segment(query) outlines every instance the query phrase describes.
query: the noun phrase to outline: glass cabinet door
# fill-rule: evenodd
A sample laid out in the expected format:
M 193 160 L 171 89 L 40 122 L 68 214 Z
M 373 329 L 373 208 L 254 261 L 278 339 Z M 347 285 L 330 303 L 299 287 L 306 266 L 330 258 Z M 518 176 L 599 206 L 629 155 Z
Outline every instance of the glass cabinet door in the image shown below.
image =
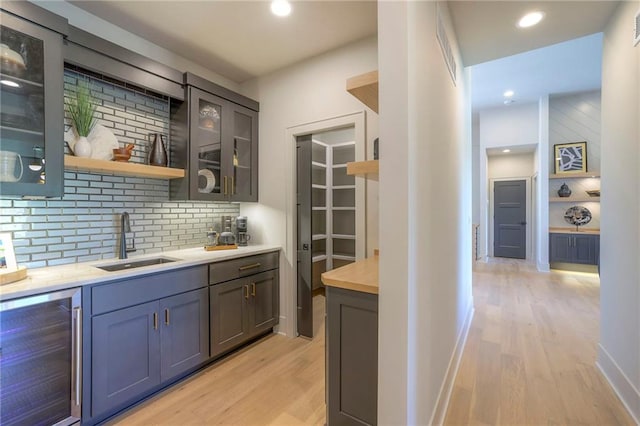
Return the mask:
M 243 201 L 257 201 L 257 153 L 257 112 L 238 106 L 234 106 L 233 126 L 234 130 L 233 139 L 233 152 L 231 184 L 230 192 L 232 200 Z
M 62 195 L 63 126 L 62 39 L 60 35 L 2 12 L 0 31 L 0 194 L 12 196 L 44 196 L 57 197 Z
M 193 174 L 191 192 L 192 198 L 205 199 L 220 199 L 225 196 L 225 176 L 223 172 L 223 158 L 222 133 L 223 129 L 222 112 L 222 102 L 214 96 L 195 88 L 191 88 L 191 166 L 189 172 Z

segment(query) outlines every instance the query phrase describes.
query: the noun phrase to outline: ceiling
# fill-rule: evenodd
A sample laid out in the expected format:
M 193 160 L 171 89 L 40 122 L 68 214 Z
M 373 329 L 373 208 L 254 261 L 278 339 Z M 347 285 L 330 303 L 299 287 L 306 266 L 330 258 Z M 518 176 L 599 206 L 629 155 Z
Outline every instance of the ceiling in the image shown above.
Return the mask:
M 84 1 L 69 1 L 75 5 L 116 25 L 180 55 L 238 83 L 276 70 L 377 33 L 377 4 L 375 0 L 359 1 L 294 1 L 291 16 L 284 18 L 276 17 L 271 13 L 269 1 L 162 1 L 158 0 L 142 1 Z
M 271 14 L 268 1 L 173 1 L 161 0 L 139 1 L 107 0 L 102 1 L 70 0 L 75 5 L 238 83 L 257 77 L 377 33 L 377 4 L 375 0 L 294 0 L 292 15 L 286 18 L 279 18 Z M 541 93 L 561 93 L 598 88 L 600 79 L 601 39 L 587 38 L 572 45 L 559 44 L 548 49 L 541 48 L 602 31 L 618 3 L 614 1 L 450 1 L 449 6 L 465 65 L 477 65 L 473 71 L 473 101 L 475 107 L 502 105 L 502 93 L 508 88 L 516 90 L 516 102 L 534 101 Z M 515 23 L 526 11 L 539 10 L 546 12 L 546 17 L 538 26 L 523 30 L 516 27 Z

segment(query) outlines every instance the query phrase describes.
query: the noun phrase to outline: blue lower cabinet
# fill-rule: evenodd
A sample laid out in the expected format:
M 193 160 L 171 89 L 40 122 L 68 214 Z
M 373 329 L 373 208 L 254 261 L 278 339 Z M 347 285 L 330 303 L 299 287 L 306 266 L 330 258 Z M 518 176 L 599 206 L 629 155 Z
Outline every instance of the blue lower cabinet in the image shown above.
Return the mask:
M 92 373 L 91 418 L 98 421 L 147 396 L 162 385 L 203 364 L 209 359 L 209 299 L 207 287 L 173 296 L 96 316 L 92 318 Z
M 94 317 L 92 321 L 92 417 L 98 416 L 133 399 L 160 384 L 160 332 L 157 325 L 158 302 L 150 302 Z
M 599 235 L 595 234 L 584 234 L 550 233 L 549 240 L 549 258 L 550 262 L 576 263 L 580 264 L 595 265 L 599 265 Z

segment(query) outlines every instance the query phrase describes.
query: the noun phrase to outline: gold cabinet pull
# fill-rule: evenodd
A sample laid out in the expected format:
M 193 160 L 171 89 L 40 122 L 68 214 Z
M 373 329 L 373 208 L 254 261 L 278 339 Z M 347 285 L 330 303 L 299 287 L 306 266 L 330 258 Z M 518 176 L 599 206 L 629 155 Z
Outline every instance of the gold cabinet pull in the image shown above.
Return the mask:
M 165 310 L 165 324 L 168 326 L 170 323 L 170 315 L 169 310 L 167 307 Z
M 260 267 L 261 265 L 261 263 L 257 262 L 255 263 L 239 267 L 238 270 L 240 271 L 244 271 Z
M 244 285 L 245 295 L 245 299 L 248 299 L 249 297 L 249 287 L 248 285 Z
M 230 191 L 231 195 L 234 195 L 235 193 L 235 180 L 234 176 L 232 176 L 230 177 L 231 181 L 231 187 Z
M 256 286 L 255 282 L 252 282 L 251 285 L 252 287 L 251 294 L 254 298 L 256 295 Z
M 223 178 L 224 194 L 225 195 L 229 194 L 228 193 L 227 184 L 227 178 L 228 180 L 227 176 L 224 176 Z
M 158 328 L 158 315 L 155 311 L 153 314 L 153 324 L 154 330 L 157 330 Z

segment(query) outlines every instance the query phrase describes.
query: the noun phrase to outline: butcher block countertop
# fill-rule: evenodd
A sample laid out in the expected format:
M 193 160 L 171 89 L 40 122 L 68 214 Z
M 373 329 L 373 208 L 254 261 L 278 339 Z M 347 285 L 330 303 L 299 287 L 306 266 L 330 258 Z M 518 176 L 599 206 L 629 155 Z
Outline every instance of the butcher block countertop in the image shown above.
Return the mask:
M 379 285 L 378 284 L 378 261 L 379 257 L 376 254 L 375 256 L 349 264 L 333 270 L 325 272 L 321 275 L 322 282 L 327 286 L 373 294 L 378 294 Z
M 575 227 L 552 227 L 548 229 L 550 233 L 556 233 L 577 234 L 581 234 L 600 235 L 600 229 L 580 229 L 576 231 Z

